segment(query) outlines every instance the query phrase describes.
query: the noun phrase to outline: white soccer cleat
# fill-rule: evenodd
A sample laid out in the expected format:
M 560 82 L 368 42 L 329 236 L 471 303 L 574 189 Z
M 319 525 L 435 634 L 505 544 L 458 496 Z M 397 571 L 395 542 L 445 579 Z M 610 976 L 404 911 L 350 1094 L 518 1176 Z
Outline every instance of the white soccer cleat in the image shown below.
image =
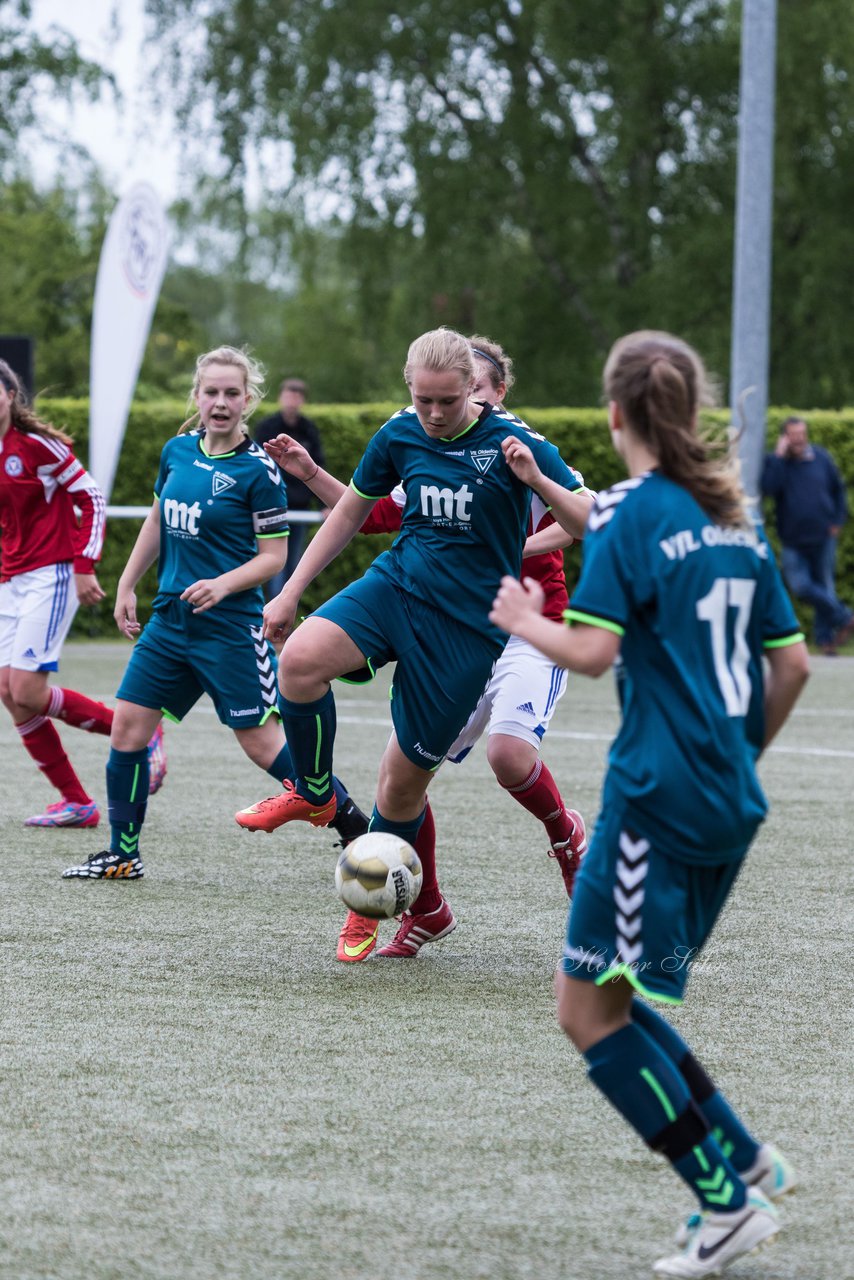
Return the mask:
M 753 1252 L 776 1236 L 779 1230 L 778 1212 L 761 1192 L 751 1187 L 745 1205 L 740 1209 L 730 1212 L 708 1212 L 703 1214 L 700 1222 L 684 1249 L 678 1254 L 660 1259 L 653 1266 L 655 1277 L 667 1277 L 673 1280 L 697 1280 L 718 1275 L 733 1262 Z
M 798 1185 L 797 1176 L 791 1164 L 773 1144 L 764 1143 L 760 1147 L 753 1165 L 739 1175 L 748 1186 L 757 1187 L 771 1202 L 777 1202 L 787 1195 L 795 1191 Z M 684 1247 L 702 1221 L 702 1214 L 695 1212 L 686 1218 L 677 1229 L 674 1237 L 677 1247 Z
M 798 1185 L 797 1176 L 791 1164 L 773 1144 L 767 1143 L 761 1145 L 754 1164 L 740 1176 L 749 1185 L 757 1188 L 770 1200 L 776 1202 L 788 1194 L 794 1192 Z

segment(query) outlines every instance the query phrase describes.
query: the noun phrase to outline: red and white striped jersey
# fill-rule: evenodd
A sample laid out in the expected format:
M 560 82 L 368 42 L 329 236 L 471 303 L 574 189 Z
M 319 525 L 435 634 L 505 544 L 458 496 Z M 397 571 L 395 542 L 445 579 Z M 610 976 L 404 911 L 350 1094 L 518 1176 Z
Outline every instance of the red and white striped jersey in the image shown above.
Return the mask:
M 564 610 L 569 606 L 562 549 L 558 549 L 523 559 L 522 576 L 531 578 L 539 582 L 545 593 L 543 616 L 553 620 L 562 621 Z M 390 533 L 401 529 L 402 511 L 406 498 L 404 488 L 399 484 L 389 495 L 378 500 L 361 527 L 361 533 Z M 527 537 L 555 523 L 554 516 L 535 492 L 533 496 Z
M 92 573 L 102 550 L 105 532 L 106 504 L 101 490 L 67 445 L 53 437 L 34 432 L 24 432 L 10 425 L 0 442 L 0 581 L 6 581 L 20 574 L 52 564 L 72 561 L 75 573 Z

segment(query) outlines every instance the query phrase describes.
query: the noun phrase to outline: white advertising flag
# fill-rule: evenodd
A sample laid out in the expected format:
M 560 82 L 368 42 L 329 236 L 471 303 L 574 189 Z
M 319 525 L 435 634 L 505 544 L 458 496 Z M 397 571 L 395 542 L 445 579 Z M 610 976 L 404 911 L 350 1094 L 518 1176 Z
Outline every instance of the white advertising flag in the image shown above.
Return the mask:
M 157 193 L 149 184 L 142 182 L 134 184 L 119 201 L 110 219 L 101 254 L 96 281 L 92 327 L 90 373 L 90 427 L 89 470 L 109 500 L 134 389 L 167 262 L 169 236 L 165 212 Z

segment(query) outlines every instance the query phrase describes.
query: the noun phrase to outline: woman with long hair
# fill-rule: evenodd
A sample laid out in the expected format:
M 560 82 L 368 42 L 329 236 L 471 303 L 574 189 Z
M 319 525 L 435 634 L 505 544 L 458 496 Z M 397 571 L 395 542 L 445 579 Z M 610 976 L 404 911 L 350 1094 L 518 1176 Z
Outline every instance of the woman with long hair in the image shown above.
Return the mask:
M 0 575 L 0 698 L 11 716 L 25 750 L 61 797 L 25 821 L 27 827 L 96 827 L 101 819 L 97 804 L 79 778 L 63 746 L 54 720 L 95 734 L 110 735 L 113 713 L 109 707 L 71 688 L 50 684 L 50 675 L 58 671 L 62 648 L 79 605 L 94 605 L 105 597 L 95 572 L 104 542 L 106 504 L 101 490 L 71 450 L 72 437 L 40 418 L 30 406 L 17 373 L 0 359 L 0 537 L 2 544 Z M 161 735 L 151 745 L 156 790 L 166 771 Z
M 393 734 L 381 762 L 371 830 L 389 831 L 415 845 L 425 820 L 427 788 L 478 701 L 508 638 L 486 618 L 493 595 L 508 566 L 519 572 L 533 491 L 516 477 L 503 458 L 506 440 L 527 441 L 543 473 L 565 495 L 572 535 L 581 537 L 592 499 L 554 447 L 504 411 L 474 399 L 476 360 L 466 337 L 441 328 L 426 333 L 410 345 L 404 373 L 412 403 L 394 415 L 371 439 L 347 489 L 313 540 L 282 593 L 265 608 L 265 632 L 279 642 L 293 630 L 300 595 L 307 585 L 356 536 L 376 502 L 401 484 L 406 494 L 401 530 L 391 549 L 376 559 L 364 576 L 325 603 L 288 638 L 282 652 L 280 705 L 296 768 L 296 785 L 237 814 L 237 822 L 251 829 L 272 830 L 296 818 L 322 827 L 334 818 L 337 806 L 330 779 L 336 715 L 330 681 L 358 670 L 395 662 L 391 708 Z M 423 861 L 425 873 L 420 896 L 403 917 L 394 942 L 377 954 L 408 957 L 451 932 L 457 922 L 438 885 L 435 866 Z
M 262 634 L 263 584 L 285 564 L 288 531 L 285 490 L 277 467 L 248 436 L 246 422 L 262 395 L 262 369 L 245 351 L 223 345 L 198 357 L 188 408 L 193 412 L 162 451 L 154 501 L 119 581 L 114 615 L 121 634 L 137 640 L 118 692 L 107 771 L 111 846 L 63 872 L 66 878 L 132 880 L 145 874 L 138 847 L 146 807 L 148 762 L 145 745 L 164 715 L 179 722 L 206 692 L 211 697 L 221 722 L 232 730 L 245 755 L 280 782 L 291 776 L 291 762 L 276 708 L 276 655 Z M 156 560 L 160 585 L 150 620 L 143 631 L 137 617 L 136 584 Z
M 478 703 L 447 753 L 449 763 L 462 763 L 482 736 L 487 734 L 487 758 L 499 785 L 544 826 L 549 855 L 556 861 L 568 896 L 587 844 L 583 817 L 566 804 L 556 781 L 541 755 L 542 742 L 566 686 L 566 673 L 522 639 L 511 636 Z M 556 523 L 545 503 L 534 493 L 523 553 L 523 573 L 544 586 L 546 616 L 560 620 L 568 603 L 562 549 L 574 540 Z M 508 422 L 521 422 L 505 409 L 505 399 L 515 383 L 512 360 L 499 343 L 480 334 L 468 337 L 474 358 L 475 380 L 471 394 L 473 401 L 507 412 Z M 294 437 L 282 434 L 266 442 L 267 451 L 288 474 L 297 476 L 329 509 L 335 506 L 347 487 L 322 467 Z M 379 922 L 349 910 L 338 941 L 337 958 L 344 963 L 365 960 L 378 943 Z M 400 484 L 376 503 L 359 531 L 365 534 L 399 533 L 407 494 Z M 435 866 L 436 829 L 429 800 L 414 846 L 430 880 Z M 382 948 L 382 956 L 408 956 L 418 950 L 419 939 L 402 919 L 398 934 Z
M 655 1263 L 656 1276 L 698 1278 L 712 1275 L 777 1234 L 777 1212 L 771 1202 L 793 1188 L 795 1175 L 777 1148 L 754 1137 L 674 1027 L 655 1007 L 681 1004 L 692 960 L 711 932 L 768 806 L 756 775 L 756 760 L 783 724 L 809 675 L 806 647 L 765 537 L 750 524 L 736 469 L 699 429 L 698 413 L 707 393 L 704 365 L 690 345 L 666 333 L 641 330 L 617 341 L 604 368 L 604 386 L 612 441 L 630 476 L 599 496 L 590 515 L 581 575 L 568 610 L 570 629 L 541 617 L 538 585 L 505 579 L 490 616 L 496 624 L 526 639 L 570 670 L 597 677 L 619 659 L 623 723 L 611 748 L 599 820 L 577 879 L 556 986 L 559 1022 L 586 1060 L 590 1079 L 650 1147 L 664 1156 L 697 1197 L 699 1211 L 677 1233 L 682 1250 Z M 530 479 L 532 460 L 521 456 L 515 465 Z M 554 511 L 561 520 L 562 496 L 554 492 Z

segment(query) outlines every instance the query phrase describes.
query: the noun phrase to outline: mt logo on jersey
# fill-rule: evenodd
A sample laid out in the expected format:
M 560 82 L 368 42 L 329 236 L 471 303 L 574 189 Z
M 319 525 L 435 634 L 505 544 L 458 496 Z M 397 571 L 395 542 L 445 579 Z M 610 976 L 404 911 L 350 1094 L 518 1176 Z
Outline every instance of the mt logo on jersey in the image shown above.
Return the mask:
M 435 522 L 445 522 L 456 521 L 462 523 L 470 523 L 471 518 L 470 508 L 474 495 L 465 483 L 455 492 L 449 487 L 440 488 L 438 484 L 430 485 L 422 484 L 420 489 L 421 513 Z
M 197 500 L 191 506 L 184 502 L 179 502 L 174 499 L 166 499 L 163 504 L 163 514 L 165 522 L 169 529 L 181 535 L 195 537 L 199 535 L 199 526 L 198 522 L 201 515 L 201 507 Z

